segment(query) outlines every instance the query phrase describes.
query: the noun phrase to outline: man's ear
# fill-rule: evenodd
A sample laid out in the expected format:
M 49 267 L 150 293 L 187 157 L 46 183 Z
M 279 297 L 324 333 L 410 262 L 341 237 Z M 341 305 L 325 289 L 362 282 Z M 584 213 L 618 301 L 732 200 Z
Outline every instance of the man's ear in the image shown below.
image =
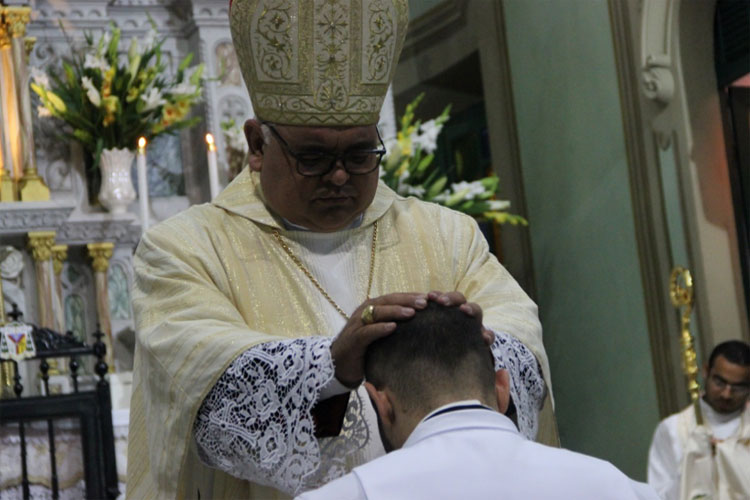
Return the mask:
M 509 406 L 510 398 L 510 380 L 507 370 L 502 369 L 495 371 L 495 394 L 499 412 L 505 414 Z
M 250 119 L 245 122 L 244 127 L 244 132 L 249 148 L 249 155 L 248 160 L 251 170 L 259 172 L 262 168 L 263 158 L 263 148 L 265 144 L 265 138 L 259 121 L 255 119 Z
M 372 383 L 365 381 L 364 386 L 382 422 L 390 426 L 393 424 L 394 416 L 393 404 L 389 396 L 385 391 L 376 389 Z

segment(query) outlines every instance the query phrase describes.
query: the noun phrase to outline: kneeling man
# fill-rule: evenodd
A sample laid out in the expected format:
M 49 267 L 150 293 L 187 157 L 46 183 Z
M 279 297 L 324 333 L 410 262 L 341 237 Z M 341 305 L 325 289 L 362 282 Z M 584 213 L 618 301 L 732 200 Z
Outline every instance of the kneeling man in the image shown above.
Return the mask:
M 493 359 L 481 333 L 481 322 L 456 308 L 430 303 L 426 309 L 417 311 L 412 319 L 398 324 L 394 333 L 371 344 L 365 358 L 366 389 L 378 414 L 380 435 L 388 455 L 356 468 L 350 474 L 298 497 L 303 500 L 332 499 L 502 499 L 657 499 L 656 494 L 646 485 L 634 482 L 609 463 L 592 457 L 535 443 L 521 436 L 512 420 L 505 415 L 509 405 L 509 380 L 506 370 L 495 371 Z

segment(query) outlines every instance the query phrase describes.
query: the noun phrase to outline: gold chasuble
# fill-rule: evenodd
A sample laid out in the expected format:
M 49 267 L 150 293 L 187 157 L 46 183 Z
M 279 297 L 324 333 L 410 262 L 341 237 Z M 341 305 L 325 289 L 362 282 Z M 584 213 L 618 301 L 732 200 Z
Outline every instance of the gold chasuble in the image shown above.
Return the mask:
M 212 203 L 193 207 L 150 230 L 139 245 L 135 258 L 136 278 L 133 296 L 137 335 L 129 435 L 127 496 L 136 499 L 173 498 L 226 498 L 285 498 L 278 491 L 242 480 L 201 464 L 194 447 L 193 426 L 200 405 L 225 370 L 243 351 L 260 343 L 312 335 L 335 336 L 327 322 L 322 295 L 275 240 L 271 232 L 276 228 L 303 262 L 307 253 L 264 205 L 257 175 L 247 169 Z M 359 227 L 345 230 L 353 241 L 360 269 L 369 269 L 373 221 L 379 221 L 372 297 L 394 292 L 459 291 L 483 308 L 485 326 L 514 335 L 535 354 L 550 388 L 548 361 L 543 348 L 537 308 L 489 251 L 474 219 L 434 204 L 400 197 L 381 183 Z M 368 278 L 366 272 L 354 277 L 363 302 Z M 369 439 L 378 439 L 377 431 L 371 428 Z

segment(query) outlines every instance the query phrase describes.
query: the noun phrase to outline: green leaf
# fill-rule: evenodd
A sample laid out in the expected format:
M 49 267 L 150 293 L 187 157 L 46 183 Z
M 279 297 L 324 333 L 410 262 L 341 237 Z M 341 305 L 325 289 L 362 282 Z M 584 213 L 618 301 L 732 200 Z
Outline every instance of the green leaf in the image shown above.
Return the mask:
M 426 199 L 432 199 L 443 191 L 447 182 L 447 177 L 443 175 L 428 188 L 426 192 Z

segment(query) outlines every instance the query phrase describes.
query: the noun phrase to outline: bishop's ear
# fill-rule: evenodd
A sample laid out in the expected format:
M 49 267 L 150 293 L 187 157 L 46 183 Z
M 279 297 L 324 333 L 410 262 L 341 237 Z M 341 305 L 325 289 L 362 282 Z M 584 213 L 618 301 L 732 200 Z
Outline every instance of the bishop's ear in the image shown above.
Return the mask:
M 244 132 L 249 148 L 249 164 L 252 171 L 260 171 L 262 167 L 263 154 L 263 150 L 265 143 L 265 139 L 260 122 L 254 119 L 250 119 L 245 122 L 244 127 Z

